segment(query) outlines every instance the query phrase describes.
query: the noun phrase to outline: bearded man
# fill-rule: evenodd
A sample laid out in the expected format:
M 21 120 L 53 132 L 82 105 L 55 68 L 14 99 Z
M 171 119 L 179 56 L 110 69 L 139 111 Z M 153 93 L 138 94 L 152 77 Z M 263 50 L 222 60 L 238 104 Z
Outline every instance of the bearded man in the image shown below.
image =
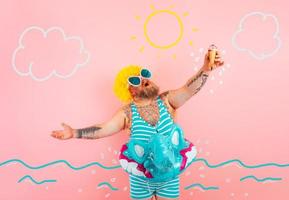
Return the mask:
M 188 160 L 192 160 L 188 153 L 193 153 L 193 145 L 186 140 L 181 140 L 183 135 L 173 135 L 172 130 L 175 126 L 175 118 L 176 110 L 182 106 L 194 95 L 197 94 L 207 81 L 208 77 L 212 70 L 225 64 L 224 63 L 218 50 L 209 49 L 205 56 L 203 65 L 195 75 L 188 79 L 186 83 L 181 87 L 174 90 L 170 90 L 160 93 L 159 88 L 151 79 L 152 75 L 149 69 L 144 68 L 137 66 L 129 66 L 122 69 L 118 74 L 115 81 L 114 90 L 117 97 L 125 103 L 118 110 L 110 120 L 104 123 L 96 124 L 86 128 L 74 129 L 68 125 L 62 122 L 63 130 L 52 131 L 52 136 L 58 139 L 64 140 L 72 138 L 85 139 L 98 139 L 109 136 L 127 129 L 130 133 L 130 138 L 128 143 L 124 145 L 120 153 L 120 162 L 123 168 L 129 173 L 130 185 L 130 197 L 133 199 L 138 199 L 148 200 L 154 198 L 158 200 L 166 200 L 179 199 L 180 195 L 179 190 L 179 176 L 175 174 L 176 169 L 181 171 L 189 165 Z M 168 181 L 150 182 L 151 178 L 167 178 Z M 183 148 L 179 148 L 182 144 Z

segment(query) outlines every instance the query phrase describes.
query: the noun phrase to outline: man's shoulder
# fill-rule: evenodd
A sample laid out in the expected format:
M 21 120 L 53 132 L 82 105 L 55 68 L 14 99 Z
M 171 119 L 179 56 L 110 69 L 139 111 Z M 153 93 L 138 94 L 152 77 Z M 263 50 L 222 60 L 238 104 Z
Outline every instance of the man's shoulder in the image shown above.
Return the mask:
M 128 102 L 130 103 L 126 103 L 121 106 L 122 109 L 130 109 L 130 108 L 132 104 L 132 102 Z
M 128 129 L 130 129 L 131 125 L 131 114 L 132 116 L 131 111 L 131 102 L 129 103 L 127 103 L 122 106 L 121 109 L 125 116 L 125 127 Z
M 165 102 L 166 106 L 171 108 L 172 110 L 176 110 L 171 104 L 169 100 L 169 95 L 170 91 L 168 90 L 166 91 L 165 91 L 160 94 L 159 95 L 160 98 Z
M 169 91 L 165 91 L 159 94 L 160 99 L 164 101 L 164 102 L 168 102 L 168 99 Z
M 129 103 L 124 104 L 121 108 L 122 111 L 123 109 L 124 114 L 125 112 L 126 117 L 130 118 L 131 106 L 131 102 Z
M 169 91 L 165 91 L 161 93 L 160 92 L 159 97 L 163 100 L 165 99 L 168 98 Z

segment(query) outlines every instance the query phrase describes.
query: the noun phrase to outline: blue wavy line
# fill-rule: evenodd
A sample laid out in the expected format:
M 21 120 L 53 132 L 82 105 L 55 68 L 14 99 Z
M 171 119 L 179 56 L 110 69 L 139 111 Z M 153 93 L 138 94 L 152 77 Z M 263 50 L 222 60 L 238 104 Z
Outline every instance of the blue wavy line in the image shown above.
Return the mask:
M 205 190 L 217 190 L 220 188 L 218 187 L 213 186 L 207 187 L 203 186 L 202 184 L 196 183 L 194 184 L 192 184 L 186 187 L 185 186 L 185 190 L 187 190 L 191 188 L 198 187 L 200 187 Z
M 98 184 L 99 187 L 103 185 L 107 185 L 110 189 L 114 191 L 118 190 L 118 188 L 113 187 L 110 183 L 106 182 L 102 182 Z
M 237 159 L 233 159 L 223 162 L 219 164 L 213 165 L 209 164 L 207 160 L 202 158 L 199 158 L 192 161 L 192 163 L 197 162 L 201 162 L 205 163 L 207 167 L 212 168 L 216 168 L 221 167 L 228 164 L 236 162 L 237 163 L 245 168 L 258 168 L 272 166 L 283 168 L 284 167 L 289 167 L 289 164 L 281 164 L 270 162 L 272 163 L 268 163 L 256 165 L 247 165 L 245 164 L 241 161 Z
M 56 182 L 56 180 L 44 180 L 40 182 L 37 182 L 37 181 L 33 179 L 34 178 L 29 175 L 25 175 L 25 176 L 18 180 L 18 183 L 22 182 L 24 179 L 28 178 L 36 184 L 39 184 L 37 185 L 45 183 L 46 182 Z
M 240 181 L 243 181 L 247 179 L 251 179 L 249 178 L 256 180 L 258 182 L 263 182 L 268 180 L 277 181 L 282 180 L 282 178 L 278 178 L 268 177 L 261 179 L 258 178 L 252 175 L 248 175 L 250 176 L 247 176 L 240 178 Z
M 9 163 L 17 162 L 20 163 L 26 167 L 30 169 L 39 169 L 44 168 L 48 166 L 60 163 L 64 163 L 65 164 L 69 167 L 74 170 L 79 170 L 95 165 L 107 170 L 111 170 L 116 169 L 122 167 L 120 165 L 112 166 L 108 167 L 103 165 L 98 162 L 92 162 L 82 166 L 78 167 L 71 165 L 68 161 L 64 160 L 57 160 L 43 165 L 37 166 L 32 166 L 27 164 L 23 161 L 19 159 L 11 159 L 4 162 L 0 163 L 0 167 L 5 165 Z M 209 164 L 209 163 L 206 159 L 202 158 L 198 158 L 194 160 L 193 159 L 192 163 L 197 162 L 203 162 L 207 167 L 212 168 L 217 168 L 232 163 L 237 163 L 245 168 L 256 168 L 267 167 L 271 166 L 283 168 L 285 167 L 289 167 L 289 164 L 280 164 L 271 162 L 271 163 L 260 164 L 258 165 L 248 165 L 237 159 L 232 159 L 215 165 Z
M 57 160 L 43 165 L 37 166 L 32 166 L 27 164 L 23 161 L 19 159 L 11 159 L 4 162 L 0 163 L 0 167 L 5 165 L 6 164 L 16 162 L 20 163 L 26 167 L 30 169 L 39 169 L 44 168 L 48 166 L 60 163 L 64 163 L 69 167 L 74 170 L 80 170 L 91 166 L 96 165 L 104 169 L 110 170 L 119 168 L 121 167 L 120 165 L 108 167 L 103 165 L 98 162 L 93 162 L 83 166 L 79 167 L 75 167 L 68 162 L 69 161 L 63 160 Z

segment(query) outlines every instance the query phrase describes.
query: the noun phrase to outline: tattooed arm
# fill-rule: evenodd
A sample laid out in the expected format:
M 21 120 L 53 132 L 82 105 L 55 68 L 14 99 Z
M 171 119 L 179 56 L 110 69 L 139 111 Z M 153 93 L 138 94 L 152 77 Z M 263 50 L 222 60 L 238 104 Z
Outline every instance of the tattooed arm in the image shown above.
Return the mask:
M 199 92 L 202 87 L 203 87 L 206 82 L 210 72 L 209 71 L 205 71 L 202 67 L 197 73 L 197 74 L 190 78 L 186 83 L 184 87 L 185 87 L 185 89 L 189 94 L 189 96 L 192 96 Z
M 97 139 L 109 136 L 114 134 L 120 131 L 125 128 L 125 123 L 126 115 L 123 109 L 121 109 L 116 112 L 116 113 L 112 118 L 112 119 L 105 123 L 91 126 L 85 128 L 77 129 L 73 129 L 73 136 L 74 138 L 93 139 Z
M 208 52 L 205 56 L 203 65 L 199 71 L 185 83 L 185 85 L 178 89 L 172 90 L 170 90 L 164 93 L 168 100 L 167 100 L 172 108 L 175 109 L 179 108 L 181 106 L 194 95 L 198 93 L 207 81 L 209 75 L 213 69 L 221 66 L 225 63 L 224 62 L 221 58 L 219 52 L 217 52 L 213 67 L 209 65 L 209 50 Z
M 208 71 L 204 71 L 202 67 L 196 74 L 187 81 L 185 85 L 178 89 L 172 90 L 167 91 L 162 94 L 163 95 L 167 96 L 168 100 L 167 100 L 172 108 L 175 109 L 179 108 L 181 106 L 194 95 L 199 92 L 206 82 L 210 72 Z

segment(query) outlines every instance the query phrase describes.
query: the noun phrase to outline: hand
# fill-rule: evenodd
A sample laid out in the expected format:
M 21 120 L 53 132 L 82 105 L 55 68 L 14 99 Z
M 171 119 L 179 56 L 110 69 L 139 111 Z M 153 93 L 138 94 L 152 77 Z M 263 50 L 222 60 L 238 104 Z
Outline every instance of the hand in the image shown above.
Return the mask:
M 64 123 L 60 124 L 64 127 L 64 130 L 60 130 L 52 131 L 52 132 L 51 136 L 56 138 L 59 139 L 63 140 L 73 138 L 75 134 L 75 130 L 73 129 L 68 125 Z
M 221 57 L 221 53 L 217 50 L 215 50 L 209 49 L 205 56 L 204 60 L 203 69 L 205 71 L 212 71 L 212 70 L 221 66 L 224 65 L 224 62 Z M 215 54 L 214 62 L 212 63 L 210 63 L 210 53 L 213 53 L 213 51 L 216 51 L 216 56 Z

